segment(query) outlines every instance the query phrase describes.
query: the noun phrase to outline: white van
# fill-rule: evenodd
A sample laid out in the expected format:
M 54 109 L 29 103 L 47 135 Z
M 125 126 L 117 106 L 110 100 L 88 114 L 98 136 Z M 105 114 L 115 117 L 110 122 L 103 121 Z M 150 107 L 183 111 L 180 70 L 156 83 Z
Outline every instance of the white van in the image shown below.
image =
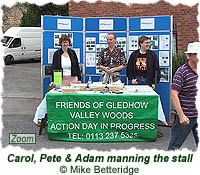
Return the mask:
M 39 27 L 10 27 L 3 35 L 4 39 L 2 40 L 4 48 L 4 60 L 6 65 L 12 64 L 14 60 L 29 59 L 37 58 L 41 58 L 41 28 Z

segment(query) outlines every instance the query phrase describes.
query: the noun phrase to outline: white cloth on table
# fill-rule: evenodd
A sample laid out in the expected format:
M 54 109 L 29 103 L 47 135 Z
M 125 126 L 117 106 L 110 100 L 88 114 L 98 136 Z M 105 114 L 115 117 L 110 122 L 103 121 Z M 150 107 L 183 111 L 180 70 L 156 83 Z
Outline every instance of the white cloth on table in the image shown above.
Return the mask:
M 157 101 L 159 101 L 158 106 L 158 120 L 159 120 L 165 124 L 168 125 L 165 118 L 165 114 L 164 114 L 161 102 L 160 98 L 159 96 L 159 100 Z
M 45 96 L 40 104 L 37 108 L 33 122 L 34 121 L 37 125 L 38 123 L 38 119 L 40 119 L 44 118 L 46 113 L 47 113 L 47 107 L 46 98 L 46 94 Z

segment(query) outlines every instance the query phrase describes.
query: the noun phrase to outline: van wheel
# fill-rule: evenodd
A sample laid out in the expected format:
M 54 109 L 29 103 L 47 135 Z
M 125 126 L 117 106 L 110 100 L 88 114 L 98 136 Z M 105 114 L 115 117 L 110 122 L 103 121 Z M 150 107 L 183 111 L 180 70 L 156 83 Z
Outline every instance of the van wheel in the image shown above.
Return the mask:
M 4 61 L 5 61 L 5 65 L 10 65 L 14 60 L 12 56 L 7 56 Z

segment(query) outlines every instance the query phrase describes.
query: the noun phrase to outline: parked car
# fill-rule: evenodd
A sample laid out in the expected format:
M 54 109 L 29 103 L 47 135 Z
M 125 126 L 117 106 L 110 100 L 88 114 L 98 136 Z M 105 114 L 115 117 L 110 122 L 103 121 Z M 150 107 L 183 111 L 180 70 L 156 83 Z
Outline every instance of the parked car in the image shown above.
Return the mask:
M 2 40 L 4 48 L 4 60 L 6 65 L 9 65 L 15 61 L 13 60 L 30 59 L 41 58 L 41 31 L 42 31 L 40 27 L 10 27 L 3 35 L 3 40 Z

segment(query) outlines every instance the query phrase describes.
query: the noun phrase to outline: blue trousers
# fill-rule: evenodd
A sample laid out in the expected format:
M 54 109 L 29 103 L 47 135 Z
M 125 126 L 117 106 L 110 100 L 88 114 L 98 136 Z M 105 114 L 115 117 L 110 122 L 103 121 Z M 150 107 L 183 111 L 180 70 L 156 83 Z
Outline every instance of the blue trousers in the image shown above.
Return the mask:
M 168 150 L 175 150 L 180 148 L 192 130 L 194 138 L 197 146 L 199 141 L 197 129 L 198 126 L 197 121 L 197 117 L 190 117 L 190 122 L 187 126 L 183 125 L 180 124 L 180 121 L 178 115 L 175 114 L 175 117 L 173 125 L 171 131 L 171 137 L 170 142 L 168 148 Z

